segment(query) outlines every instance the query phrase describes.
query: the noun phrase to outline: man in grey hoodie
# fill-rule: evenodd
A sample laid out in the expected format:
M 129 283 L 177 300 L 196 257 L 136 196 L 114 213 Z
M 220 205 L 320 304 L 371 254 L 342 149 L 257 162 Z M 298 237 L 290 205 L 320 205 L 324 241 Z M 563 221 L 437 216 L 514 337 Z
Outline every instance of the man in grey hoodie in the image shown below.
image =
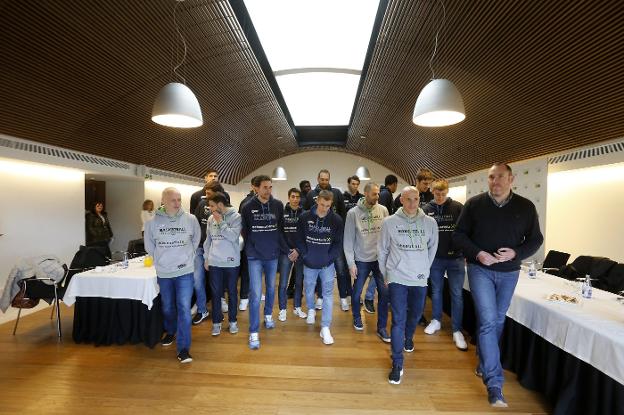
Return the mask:
M 401 193 L 402 207 L 397 210 L 395 214 L 384 219 L 378 245 L 378 263 L 388 288 L 392 312 L 391 342 L 392 346 L 392 369 L 389 375 L 389 384 L 400 384 L 403 373 L 403 350 L 410 352 L 414 351 L 413 334 L 423 312 L 427 290 L 427 282 L 431 266 L 436 254 L 438 242 L 438 227 L 435 219 L 428 216 L 419 207 L 419 192 L 414 186 L 406 186 Z
M 356 330 L 360 331 L 364 329 L 360 312 L 360 297 L 365 282 L 371 272 L 376 282 L 379 298 L 379 305 L 377 325 L 377 335 L 385 342 L 390 342 L 390 337 L 387 332 L 388 300 L 387 290 L 379 269 L 377 250 L 377 246 L 383 220 L 389 215 L 387 208 L 378 203 L 380 188 L 376 183 L 368 182 L 364 189 L 364 197 L 357 202 L 356 206 L 349 210 L 346 218 L 343 244 L 350 275 L 354 280 L 352 300 L 353 325 Z
M 154 218 L 146 223 L 144 239 L 146 251 L 154 258 L 154 264 L 160 289 L 164 327 L 166 334 L 160 343 L 164 346 L 169 346 L 176 339 L 178 359 L 181 363 L 187 363 L 193 361 L 190 354 L 191 338 L 191 300 L 194 288 L 194 281 L 193 277 L 195 253 L 201 239 L 201 231 L 197 219 L 192 215 L 183 211 L 181 207 L 181 194 L 176 188 L 168 187 L 163 190 L 162 195 L 163 207 L 157 210 Z

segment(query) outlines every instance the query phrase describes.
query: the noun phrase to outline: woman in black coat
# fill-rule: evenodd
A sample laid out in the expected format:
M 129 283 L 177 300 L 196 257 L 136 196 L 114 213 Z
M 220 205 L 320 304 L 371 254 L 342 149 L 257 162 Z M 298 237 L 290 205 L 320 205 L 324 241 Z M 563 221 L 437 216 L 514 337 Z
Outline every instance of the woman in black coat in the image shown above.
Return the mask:
M 87 246 L 102 246 L 105 250 L 105 255 L 110 258 L 111 254 L 109 244 L 113 236 L 113 233 L 106 213 L 102 202 L 98 201 L 93 204 L 90 210 L 86 215 L 86 242 Z

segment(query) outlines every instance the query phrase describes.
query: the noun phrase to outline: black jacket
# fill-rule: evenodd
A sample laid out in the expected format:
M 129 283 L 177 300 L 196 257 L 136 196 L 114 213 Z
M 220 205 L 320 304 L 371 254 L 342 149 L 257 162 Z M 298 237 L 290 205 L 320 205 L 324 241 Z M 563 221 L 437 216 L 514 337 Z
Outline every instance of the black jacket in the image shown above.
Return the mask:
M 205 197 L 205 190 L 201 189 L 192 194 L 190 201 L 190 212 L 195 212 L 196 209 L 203 197 L 204 199 Z M 224 192 L 225 195 L 227 200 L 228 204 L 230 203 L 230 197 L 228 193 Z
M 96 214 L 92 212 L 88 212 L 85 217 L 86 244 L 88 244 L 105 241 L 109 241 L 114 236 L 110 225 L 110 222 L 105 212 L 101 213 L 105 220 L 104 221 Z
M 343 248 L 343 220 L 335 213 L 330 210 L 324 218 L 319 218 L 316 211 L 316 205 L 311 210 L 304 213 L 299 217 L 297 235 L 297 249 L 303 260 L 304 265 L 313 269 L 321 269 L 333 263 L 342 252 Z
M 332 210 L 340 216 L 344 220 L 346 213 L 343 195 L 338 189 L 332 188 L 330 185 L 329 190 L 333 193 L 334 197 L 332 204 Z M 316 204 L 316 200 L 319 194 L 322 189 L 317 185 L 317 187 L 309 192 L 306 197 L 306 200 L 304 205 L 304 209 L 309 210 Z
M 524 197 L 514 194 L 506 205 L 499 207 L 492 201 L 488 193 L 484 192 L 469 199 L 464 206 L 459 218 L 453 237 L 453 241 L 456 247 L 462 249 L 467 261 L 495 271 L 505 272 L 519 270 L 521 261 L 533 255 L 539 248 L 543 242 L 543 236 L 540 230 L 537 211 L 533 203 Z M 512 248 L 516 253 L 516 257 L 512 260 L 500 263 L 496 263 L 488 267 L 480 263 L 476 257 L 481 250 L 492 254 L 502 247 Z
M 378 203 L 386 207 L 388 211 L 389 215 L 394 214 L 396 210 L 393 203 L 393 197 L 392 193 L 385 185 L 380 186 L 380 191 Z
M 238 212 L 239 214 L 242 213 L 242 210 L 245 204 L 249 201 L 254 197 L 255 197 L 255 193 L 252 191 L 250 191 L 240 203 L 239 206 Z
M 288 203 L 284 206 L 283 221 L 283 230 L 287 244 L 288 244 L 289 248 L 296 248 L 297 226 L 299 217 L 305 212 L 301 206 L 296 210 L 293 210 Z
M 206 238 L 206 231 L 208 218 L 211 216 L 211 209 L 210 209 L 206 199 L 205 198 L 200 200 L 200 201 L 194 212 L 193 212 L 199 223 L 201 231 L 201 237 L 199 247 L 203 247 L 203 244 Z
M 433 200 L 422 208 L 425 214 L 434 218 L 438 225 L 439 234 L 438 245 L 436 256 L 438 258 L 457 258 L 462 256 L 461 250 L 456 249 L 452 241 L 452 235 L 454 231 L 463 206 L 460 202 L 455 201 L 448 197 L 444 204 L 440 205 L 436 204 Z
M 347 190 L 343 194 L 345 209 L 346 212 L 350 211 L 349 210 L 357 205 L 357 203 L 364 195 L 362 194 L 358 191 L 355 195 L 351 195 Z

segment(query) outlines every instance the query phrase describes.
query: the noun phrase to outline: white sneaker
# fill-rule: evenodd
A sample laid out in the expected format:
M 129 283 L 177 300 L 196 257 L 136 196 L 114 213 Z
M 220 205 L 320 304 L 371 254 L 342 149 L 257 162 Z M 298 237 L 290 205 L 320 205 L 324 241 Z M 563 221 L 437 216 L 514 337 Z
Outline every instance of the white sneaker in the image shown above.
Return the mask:
M 466 351 L 468 348 L 467 344 L 463 335 L 461 331 L 457 331 L 453 333 L 453 340 L 456 346 L 459 350 Z
M 317 298 L 315 305 L 315 309 L 320 310 L 322 309 L 323 301 L 323 299 L 321 298 Z
M 229 308 L 226 299 L 222 297 L 221 300 L 221 304 L 222 312 L 224 313 L 228 313 Z
M 297 317 L 304 319 L 308 316 L 307 315 L 306 313 L 302 311 L 301 307 L 296 307 L 293 312 Z
M 306 323 L 312 325 L 315 323 L 315 318 L 316 312 L 314 309 L 310 309 L 307 314 Z
M 287 310 L 285 309 L 283 309 L 279 311 L 278 320 L 283 322 L 286 321 L 287 317 Z
M 241 311 L 246 311 L 248 306 L 249 300 L 247 299 L 242 299 L 240 300 L 239 309 Z
M 424 332 L 429 335 L 433 334 L 441 329 L 441 324 L 438 320 L 434 319 L 432 319 L 428 326 L 425 328 Z
M 229 325 L 229 331 L 231 334 L 235 334 L 238 333 L 239 329 L 238 328 L 237 322 L 230 322 Z
M 275 328 L 275 323 L 272 318 L 272 315 L 265 315 L 264 322 L 265 326 L 267 329 L 271 329 Z
M 214 323 L 212 329 L 212 336 L 219 336 L 221 332 L 222 324 L 220 323 Z
M 349 311 L 349 303 L 347 298 L 341 298 L 340 300 L 341 306 L 341 310 L 347 312 L 345 311 Z
M 334 343 L 334 340 L 332 336 L 328 327 L 323 327 L 320 332 L 320 336 L 322 340 L 325 345 L 330 345 Z

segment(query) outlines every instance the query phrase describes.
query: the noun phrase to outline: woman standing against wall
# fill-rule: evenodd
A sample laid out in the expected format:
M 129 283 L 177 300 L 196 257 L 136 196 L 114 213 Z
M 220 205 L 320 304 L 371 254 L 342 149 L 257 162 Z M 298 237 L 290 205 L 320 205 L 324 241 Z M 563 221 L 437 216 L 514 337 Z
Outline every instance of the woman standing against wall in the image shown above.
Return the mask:
M 100 201 L 96 201 L 86 216 L 86 242 L 87 246 L 100 246 L 105 248 L 105 255 L 111 259 L 111 253 L 109 244 L 113 236 L 113 233 L 106 213 L 104 210 L 104 204 Z

